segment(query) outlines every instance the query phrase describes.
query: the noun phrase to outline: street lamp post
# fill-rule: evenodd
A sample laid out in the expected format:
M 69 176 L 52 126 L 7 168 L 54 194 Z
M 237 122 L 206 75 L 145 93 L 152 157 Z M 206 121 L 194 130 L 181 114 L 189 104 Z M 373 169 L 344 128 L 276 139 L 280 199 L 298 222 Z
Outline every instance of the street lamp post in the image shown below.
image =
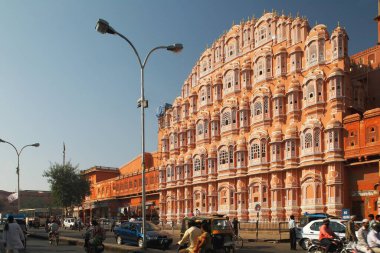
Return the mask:
M 7 141 L 0 139 L 1 144 L 2 143 L 6 143 L 12 146 L 16 152 L 17 156 L 17 164 L 16 173 L 18 178 L 16 179 L 18 180 L 17 185 L 18 204 L 18 213 L 20 210 L 21 206 L 21 202 L 20 185 L 20 156 L 23 150 L 27 147 L 38 147 L 41 145 L 38 143 L 36 143 L 23 146 L 20 151 L 11 143 Z
M 145 110 L 148 106 L 148 100 L 145 100 L 144 91 L 144 69 L 148 59 L 153 52 L 159 49 L 165 49 L 172 52 L 176 53 L 180 52 L 183 48 L 183 44 L 176 44 L 165 46 L 159 46 L 151 49 L 143 61 L 141 59 L 135 47 L 129 39 L 115 30 L 115 29 L 110 26 L 108 22 L 102 19 L 99 19 L 95 28 L 99 32 L 103 34 L 113 34 L 117 35 L 125 40 L 132 48 L 138 60 L 140 66 L 141 84 L 141 97 L 138 101 L 138 107 L 141 107 L 141 123 L 142 131 L 141 135 L 142 147 L 141 161 L 142 177 L 142 225 L 143 241 L 142 248 L 146 249 L 146 209 L 145 202 L 146 204 L 145 181 L 145 120 Z

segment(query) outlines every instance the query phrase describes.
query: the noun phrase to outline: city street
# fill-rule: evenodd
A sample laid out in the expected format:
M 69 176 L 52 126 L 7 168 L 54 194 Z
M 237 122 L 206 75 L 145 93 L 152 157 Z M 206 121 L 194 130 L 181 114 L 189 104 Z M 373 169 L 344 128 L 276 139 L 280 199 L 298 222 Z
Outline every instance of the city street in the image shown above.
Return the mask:
M 70 252 L 74 253 L 79 252 L 84 252 L 83 245 L 72 245 L 63 239 L 58 246 L 50 246 L 46 240 L 37 238 L 28 237 L 27 248 L 25 253 L 31 253 Z M 280 251 L 284 253 L 289 252 L 295 252 L 289 250 L 289 245 L 286 243 L 282 243 L 276 244 L 264 242 L 257 243 L 249 243 L 247 246 L 237 252 L 243 253 L 258 252 L 256 253 L 278 252 Z M 106 249 L 105 252 L 142 252 L 137 248 L 132 248 L 125 246 L 120 248 Z M 169 253 L 173 253 L 177 252 L 174 246 L 170 250 L 164 251 Z M 156 250 L 149 250 L 146 252 L 160 252 L 162 251 Z M 297 251 L 302 252 L 302 250 L 300 249 Z
M 46 236 L 46 234 L 43 229 L 30 229 L 29 232 L 33 235 L 28 238 L 27 248 L 26 252 L 84 252 L 82 244 L 83 241 L 82 236 L 83 231 L 64 230 L 60 230 L 61 241 L 59 247 L 54 247 L 49 245 L 46 239 L 40 239 Z M 280 251 L 286 253 L 294 252 L 289 250 L 289 243 L 256 242 L 252 242 L 244 241 L 244 248 L 237 251 L 242 253 L 257 252 L 278 252 Z M 127 245 L 117 245 L 112 233 L 108 231 L 107 234 L 107 238 L 105 242 L 106 248 L 105 252 L 143 252 L 138 247 Z M 177 252 L 175 245 L 172 245 L 170 249 L 164 252 L 174 253 Z M 145 252 L 162 252 L 161 250 L 153 249 L 149 249 Z M 174 242 L 178 241 L 178 237 L 174 237 Z M 298 248 L 299 253 L 303 251 Z

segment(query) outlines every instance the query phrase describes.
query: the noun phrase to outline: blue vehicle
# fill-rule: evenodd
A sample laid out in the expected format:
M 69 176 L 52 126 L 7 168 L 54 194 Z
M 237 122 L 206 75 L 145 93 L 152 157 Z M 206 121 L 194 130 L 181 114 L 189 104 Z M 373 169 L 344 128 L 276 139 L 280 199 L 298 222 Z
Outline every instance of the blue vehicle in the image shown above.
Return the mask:
M 114 228 L 114 233 L 116 240 L 117 244 L 121 245 L 121 244 L 125 243 L 137 245 L 142 248 L 143 244 L 143 235 L 141 231 L 142 229 L 142 221 L 134 221 L 132 222 L 125 222 L 118 226 Z M 173 241 L 173 239 L 169 237 L 169 234 L 163 231 L 161 231 L 159 227 L 150 222 L 146 222 L 146 243 L 147 247 L 154 248 L 159 248 L 165 250 L 169 248 Z

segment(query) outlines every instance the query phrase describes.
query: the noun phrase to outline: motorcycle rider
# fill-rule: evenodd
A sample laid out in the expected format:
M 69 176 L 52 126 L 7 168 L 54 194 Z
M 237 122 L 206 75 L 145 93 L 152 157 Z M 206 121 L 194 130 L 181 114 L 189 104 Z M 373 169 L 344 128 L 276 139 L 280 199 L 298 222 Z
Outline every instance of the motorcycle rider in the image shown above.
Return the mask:
M 373 230 L 370 230 L 367 237 L 368 245 L 372 251 L 372 252 L 379 253 L 380 253 L 380 241 L 379 237 L 380 233 L 380 224 L 374 223 L 373 222 L 372 229 Z
M 103 243 L 103 242 L 106 238 L 105 230 L 101 227 L 100 226 L 96 220 L 92 220 L 92 227 L 89 228 L 86 232 L 85 243 L 84 247 L 86 247 L 86 248 L 90 246 L 95 248 Z
M 372 253 L 372 251 L 368 243 L 367 239 L 369 231 L 369 220 L 367 219 L 363 219 L 361 228 L 358 231 L 356 249 L 360 251 L 361 252 L 368 253 Z
M 337 245 L 336 244 L 333 240 L 335 238 L 339 238 L 332 230 L 329 226 L 330 222 L 331 221 L 327 218 L 323 220 L 323 224 L 320 228 L 319 241 L 322 243 L 320 244 L 326 248 L 326 252 L 333 252 L 336 248 Z
M 181 249 L 180 248 L 179 253 L 188 253 L 193 252 L 196 246 L 198 238 L 201 234 L 202 233 L 200 229 L 196 226 L 196 222 L 193 220 L 189 220 L 188 223 L 188 228 L 185 232 L 183 238 L 177 244 L 181 246 L 182 246 L 186 243 L 188 243 L 188 247 L 184 249 Z
M 58 235 L 59 226 L 56 220 L 57 219 L 52 218 L 50 223 L 48 225 L 48 236 L 49 240 L 50 240 L 53 234 Z

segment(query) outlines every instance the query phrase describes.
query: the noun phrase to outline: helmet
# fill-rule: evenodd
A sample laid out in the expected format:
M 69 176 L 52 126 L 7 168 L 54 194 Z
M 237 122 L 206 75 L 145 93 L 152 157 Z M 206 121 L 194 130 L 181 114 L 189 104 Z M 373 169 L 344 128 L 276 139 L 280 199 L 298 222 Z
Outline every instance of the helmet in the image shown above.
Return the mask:
M 378 232 L 380 232 L 380 224 L 376 222 L 374 222 L 371 226 L 371 228 Z
M 322 223 L 323 221 L 323 224 L 329 224 L 330 222 L 331 221 L 327 218 L 323 219 Z

